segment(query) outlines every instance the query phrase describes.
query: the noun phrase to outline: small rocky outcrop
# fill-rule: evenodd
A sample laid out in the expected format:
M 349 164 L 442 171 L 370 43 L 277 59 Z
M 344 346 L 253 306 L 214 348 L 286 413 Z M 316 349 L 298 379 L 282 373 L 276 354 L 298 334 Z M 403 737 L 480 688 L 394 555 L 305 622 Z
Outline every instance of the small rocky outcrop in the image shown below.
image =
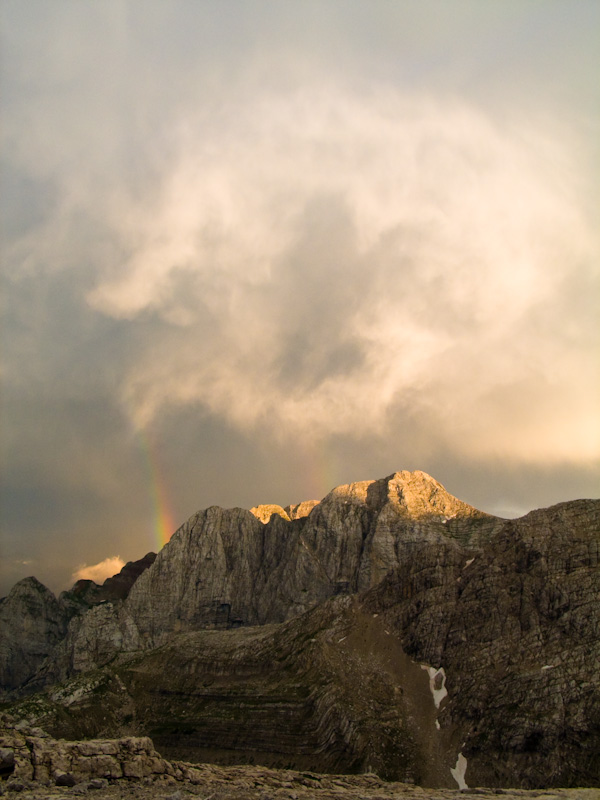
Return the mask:
M 120 778 L 140 778 L 151 775 L 175 774 L 172 766 L 157 754 L 150 739 L 146 737 L 130 737 L 114 740 L 93 740 L 73 742 L 53 739 L 40 729 L 28 730 L 0 729 L 0 748 L 4 755 L 4 763 L 9 765 L 5 772 L 6 778 L 10 775 L 17 779 L 70 786 L 95 778 L 113 779 Z
M 312 501 L 304 501 L 300 503 L 288 506 L 284 508 L 276 504 L 264 504 L 251 508 L 250 512 L 259 519 L 262 523 L 268 523 L 273 515 L 277 515 L 287 521 L 301 519 L 307 517 L 315 506 L 319 504 L 319 501 L 314 500 Z
M 268 523 L 273 515 L 279 516 L 285 520 L 290 522 L 290 517 L 284 508 L 276 504 L 264 504 L 257 506 L 250 509 L 250 513 L 252 514 L 263 523 Z
M 284 510 L 290 520 L 301 519 L 308 516 L 314 507 L 320 503 L 316 500 L 312 500 L 310 501 L 304 501 L 297 504 L 286 506 Z

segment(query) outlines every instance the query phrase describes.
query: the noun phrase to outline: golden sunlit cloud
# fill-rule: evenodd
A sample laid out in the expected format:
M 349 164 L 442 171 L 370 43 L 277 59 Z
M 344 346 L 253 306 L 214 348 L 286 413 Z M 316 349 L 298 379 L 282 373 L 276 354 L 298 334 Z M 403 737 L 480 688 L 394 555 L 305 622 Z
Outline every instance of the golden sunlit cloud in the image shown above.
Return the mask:
M 94 565 L 81 565 L 72 573 L 72 579 L 74 582 L 80 580 L 91 580 L 98 584 L 103 583 L 106 579 L 115 575 L 125 566 L 125 562 L 118 556 L 108 557 L 102 561 Z

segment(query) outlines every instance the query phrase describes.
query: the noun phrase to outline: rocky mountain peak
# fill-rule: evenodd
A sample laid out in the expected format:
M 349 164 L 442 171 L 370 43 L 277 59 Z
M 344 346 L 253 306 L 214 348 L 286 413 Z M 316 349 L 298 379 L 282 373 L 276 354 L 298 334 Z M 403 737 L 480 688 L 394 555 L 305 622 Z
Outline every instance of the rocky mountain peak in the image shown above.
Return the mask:
M 302 519 L 308 516 L 314 507 L 318 505 L 320 501 L 314 500 L 310 500 L 287 506 L 284 508 L 276 504 L 261 504 L 250 509 L 250 512 L 263 523 L 268 523 L 273 515 L 276 515 L 287 521 Z
M 54 594 L 34 576 L 29 576 L 16 583 L 0 606 L 2 617 L 7 618 L 12 614 L 20 615 L 26 613 L 41 619 L 53 616 L 53 610 L 58 607 L 58 601 Z
M 418 470 L 414 472 L 403 470 L 377 480 L 369 480 L 340 485 L 331 490 L 321 501 L 308 501 L 285 507 L 275 504 L 261 504 L 250 509 L 251 513 L 263 523 L 268 523 L 274 514 L 287 521 L 307 517 L 317 505 L 352 504 L 365 507 L 374 512 L 378 513 L 388 504 L 394 507 L 396 511 L 414 519 L 466 516 L 490 517 L 453 496 L 436 480 L 425 472 Z
M 358 482 L 336 487 L 321 502 L 309 501 L 285 508 L 276 504 L 259 505 L 248 511 L 239 508 L 225 509 L 215 506 L 198 512 L 181 527 L 134 586 L 125 604 L 144 640 L 156 645 L 168 639 L 175 630 L 275 623 L 291 619 L 333 595 L 367 590 L 402 563 L 417 542 L 434 542 L 452 538 L 475 541 L 480 532 L 462 527 L 461 519 L 485 519 L 493 526 L 495 519 L 452 497 L 444 487 L 424 472 L 399 471 L 383 479 Z M 456 524 L 441 525 L 457 518 Z
M 290 517 L 284 508 L 276 504 L 261 504 L 250 509 L 250 512 L 263 523 L 268 523 L 273 515 L 277 515 L 286 521 L 290 521 Z
M 153 552 L 149 552 L 141 559 L 131 562 L 127 562 L 117 575 L 107 578 L 100 588 L 100 600 L 124 600 L 127 596 L 133 585 L 139 576 L 154 563 L 157 554 Z
M 362 481 L 336 487 L 323 499 L 322 504 L 333 504 L 337 503 L 363 505 L 378 514 L 388 504 L 398 513 L 416 520 L 428 518 L 432 519 L 462 517 L 477 517 L 481 518 L 490 516 L 459 500 L 448 492 L 439 482 L 423 471 L 411 471 L 403 470 L 392 474 L 383 479 Z
M 33 674 L 36 668 L 64 635 L 66 631 L 66 622 L 60 604 L 52 592 L 34 577 L 27 577 L 16 584 L 0 605 L 0 690 L 13 689 L 22 684 L 23 680 Z
M 438 481 L 423 471 L 409 472 L 405 471 L 395 473 L 385 480 L 387 484 L 387 497 L 389 502 L 405 510 L 407 514 L 413 518 L 418 519 L 429 517 L 490 517 L 484 513 L 451 495 Z
M 39 594 L 44 595 L 50 595 L 54 596 L 52 592 L 34 576 L 29 576 L 22 579 L 14 585 L 6 599 L 22 596 L 30 595 L 35 596 Z

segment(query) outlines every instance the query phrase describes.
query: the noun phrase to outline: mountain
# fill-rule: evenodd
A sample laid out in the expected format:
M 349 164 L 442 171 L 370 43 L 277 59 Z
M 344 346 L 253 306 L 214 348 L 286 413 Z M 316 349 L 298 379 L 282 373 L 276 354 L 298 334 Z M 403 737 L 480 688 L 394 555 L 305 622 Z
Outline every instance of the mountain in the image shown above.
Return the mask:
M 62 592 L 58 599 L 33 576 L 20 581 L 13 587 L 8 596 L 0 600 L 0 700 L 16 690 L 25 688 L 34 677 L 46 658 L 65 637 L 72 619 L 85 614 L 91 607 L 101 603 L 112 602 L 125 599 L 138 576 L 153 563 L 156 557 L 156 553 L 149 553 L 140 560 L 127 563 L 118 574 L 108 579 L 100 586 L 90 580 L 78 580 L 70 591 Z
M 252 763 L 340 772 L 374 770 L 388 779 L 410 780 L 426 786 L 591 786 L 600 784 L 600 500 L 579 500 L 532 512 L 519 520 L 503 520 L 477 510 L 451 496 L 436 480 L 421 472 L 400 472 L 384 479 L 339 486 L 322 500 L 290 507 L 258 506 L 250 511 L 212 507 L 192 516 L 122 593 L 99 599 L 98 589 L 75 588 L 57 599 L 32 578 L 20 583 L 0 605 L 0 619 L 19 618 L 22 628 L 0 629 L 0 670 L 14 719 L 41 726 L 52 735 L 74 739 L 149 735 L 165 757 L 224 763 Z M 75 614 L 77 590 L 88 598 Z

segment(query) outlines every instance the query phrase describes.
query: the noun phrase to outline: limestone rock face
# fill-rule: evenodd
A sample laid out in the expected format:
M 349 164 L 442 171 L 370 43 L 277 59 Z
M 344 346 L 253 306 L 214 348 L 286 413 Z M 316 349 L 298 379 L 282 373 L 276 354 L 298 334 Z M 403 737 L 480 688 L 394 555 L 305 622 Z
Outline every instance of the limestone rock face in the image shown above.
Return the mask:
M 92 779 L 105 779 L 133 778 L 138 779 L 151 776 L 175 775 L 175 769 L 156 752 L 150 739 L 146 737 L 129 737 L 112 740 L 67 741 L 54 739 L 40 729 L 25 729 L 19 730 L 0 724 L 0 745 L 9 758 L 10 767 L 5 771 L 13 778 L 63 786 L 73 786 Z M 88 788 L 102 788 L 101 784 Z
M 133 619 L 149 647 L 165 642 L 173 632 L 201 627 L 222 627 L 282 622 L 308 610 L 333 595 L 363 591 L 377 584 L 391 571 L 410 558 L 416 544 L 450 543 L 457 549 L 461 540 L 477 545 L 501 522 L 452 497 L 439 483 L 424 473 L 401 472 L 380 481 L 368 481 L 337 487 L 319 503 L 298 504 L 287 511 L 278 506 L 260 506 L 250 511 L 213 507 L 198 513 L 180 528 L 158 556 L 154 564 L 138 579 L 125 603 L 125 611 Z
M 573 785 L 573 781 L 597 785 L 600 781 L 600 728 L 600 681 L 597 666 L 600 660 L 600 501 L 583 500 L 560 504 L 505 523 L 478 554 L 460 556 L 447 547 L 423 553 L 418 571 L 405 565 L 365 596 L 366 607 L 382 616 L 390 631 L 395 631 L 410 657 L 445 669 L 447 697 L 437 717 L 442 730 L 455 730 L 474 780 L 485 785 L 508 785 L 512 774 L 522 786 Z
M 127 617 L 121 620 L 118 613 L 121 605 L 136 580 L 153 562 L 156 555 L 149 552 L 144 558 L 126 564 L 117 576 L 107 579 L 101 587 L 89 580 L 78 581 L 71 590 L 62 592 L 58 599 L 34 577 L 21 580 L 0 604 L 0 696 L 27 684 L 30 690 L 35 690 L 54 680 L 61 680 L 74 671 L 80 671 L 102 665 L 109 661 L 121 647 L 139 647 L 137 630 Z
M 66 621 L 63 609 L 53 594 L 33 576 L 19 581 L 0 605 L 0 689 L 9 690 L 20 686 L 33 676 L 38 668 L 46 657 L 66 633 Z
M 70 675 L 91 670 L 108 664 L 121 651 L 129 652 L 140 648 L 141 644 L 139 634 L 132 620 L 122 612 L 122 603 L 101 603 L 93 607 L 86 613 L 71 620 L 65 637 L 48 658 L 36 677 L 40 686 L 64 680 Z

